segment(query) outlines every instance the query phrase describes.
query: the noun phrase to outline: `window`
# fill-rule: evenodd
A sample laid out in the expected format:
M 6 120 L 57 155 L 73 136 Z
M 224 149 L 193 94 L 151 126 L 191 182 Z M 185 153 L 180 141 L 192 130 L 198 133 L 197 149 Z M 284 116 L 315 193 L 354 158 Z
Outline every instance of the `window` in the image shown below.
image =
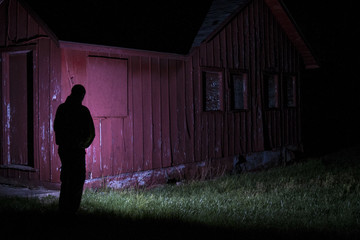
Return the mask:
M 247 73 L 239 72 L 235 72 L 230 74 L 231 78 L 231 106 L 232 110 L 244 110 L 248 109 L 248 77 Z
M 276 74 L 264 74 L 264 91 L 265 105 L 268 109 L 277 108 L 279 107 L 279 96 L 278 92 L 279 86 L 278 75 Z
M 204 111 L 222 111 L 223 109 L 223 75 L 222 71 L 212 70 L 207 70 L 202 72 L 203 85 L 204 89 Z
M 285 86 L 286 94 L 285 92 L 286 100 L 287 107 L 296 107 L 296 77 L 291 75 L 285 77 L 285 82 L 286 88 Z
M 91 112 L 94 117 L 123 117 L 128 115 L 128 107 L 127 98 L 128 100 L 127 60 L 125 59 L 93 56 L 89 56 L 88 61 L 88 71 L 87 98 L 90 99 L 88 105 Z

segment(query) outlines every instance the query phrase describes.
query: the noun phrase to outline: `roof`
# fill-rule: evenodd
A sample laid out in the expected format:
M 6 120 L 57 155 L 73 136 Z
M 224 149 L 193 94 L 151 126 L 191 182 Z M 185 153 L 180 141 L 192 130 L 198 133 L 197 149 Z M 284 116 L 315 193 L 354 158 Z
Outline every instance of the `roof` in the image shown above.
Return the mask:
M 198 46 L 226 20 L 235 11 L 240 8 L 242 8 L 251 0 L 214 0 L 195 38 L 192 47 Z
M 212 38 L 227 22 L 231 21 L 233 17 L 245 7 L 251 0 L 214 0 L 208 12 L 202 25 L 197 34 L 193 43 L 193 47 L 199 46 L 202 42 Z M 286 7 L 281 0 L 264 0 L 287 35 L 299 52 L 303 59 L 306 69 L 319 68 L 317 61 L 312 53 L 310 46 L 303 35 Z
M 191 48 L 198 46 L 210 36 L 215 34 L 222 26 L 252 0 L 165 0 L 142 1 L 124 0 L 108 0 L 104 1 L 94 0 L 83 1 L 65 0 L 58 1 L 28 0 L 20 0 L 34 10 L 59 40 L 66 41 L 138 49 L 183 54 L 188 54 Z M 298 50 L 304 61 L 306 68 L 317 68 L 318 64 L 312 53 L 308 44 L 281 0 L 264 0 L 290 39 Z

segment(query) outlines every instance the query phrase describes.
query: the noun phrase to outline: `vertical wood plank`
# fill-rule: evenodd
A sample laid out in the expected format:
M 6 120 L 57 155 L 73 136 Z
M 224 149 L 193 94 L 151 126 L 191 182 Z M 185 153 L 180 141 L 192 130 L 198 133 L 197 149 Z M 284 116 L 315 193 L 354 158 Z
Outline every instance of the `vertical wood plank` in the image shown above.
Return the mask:
M 207 59 L 207 46 L 204 42 L 204 44 L 201 44 L 199 48 L 200 52 L 199 59 L 200 57 L 200 66 L 208 66 Z
M 27 30 L 27 34 L 28 34 L 27 38 L 30 38 L 35 36 L 39 34 L 39 27 L 38 23 L 34 20 L 30 14 L 28 14 L 28 19 L 27 24 L 28 22 Z
M 110 118 L 105 118 L 101 120 L 100 130 L 101 132 L 101 140 L 100 138 L 101 144 L 101 158 L 100 156 L 101 164 L 100 168 L 101 172 L 101 176 L 107 176 L 112 175 L 113 164 L 112 151 L 113 138 L 112 119 Z
M 111 153 L 110 158 L 113 160 L 109 162 L 112 164 L 111 174 L 113 175 L 117 175 L 124 172 L 123 167 L 125 164 L 125 151 L 124 130 L 124 118 L 112 118 L 111 121 L 111 135 L 112 133 L 110 146 L 111 148 Z
M 248 6 L 244 9 L 243 13 L 244 17 L 243 25 L 244 29 L 244 47 L 245 51 L 244 52 L 245 56 L 244 67 L 249 70 L 249 85 L 248 90 L 250 95 L 249 98 L 249 110 L 246 115 L 246 123 L 247 127 L 246 134 L 247 152 L 251 152 L 253 151 L 252 130 L 253 129 L 252 112 L 254 111 L 253 107 L 254 103 L 253 97 L 254 93 L 254 89 L 252 73 L 250 70 L 250 32 L 249 27 L 250 29 L 249 16 L 249 8 Z
M 206 43 L 206 65 L 204 66 L 214 66 L 214 41 L 208 41 L 210 42 Z
M 6 42 L 6 24 L 1 24 L 0 27 L 0 46 L 5 46 Z M 7 21 L 7 17 L 6 19 L 8 8 L 7 9 L 6 4 L 0 4 L 0 22 L 4 23 Z
M 17 39 L 17 10 L 18 2 L 14 0 L 10 0 L 8 9 L 9 19 L 8 39 L 5 41 L 12 43 L 16 41 Z
M 216 129 L 215 114 L 217 114 L 212 112 L 210 113 L 203 113 L 207 115 L 207 132 L 208 142 L 207 146 L 208 150 L 208 159 L 215 158 L 216 144 Z
M 194 146 L 195 142 L 194 139 L 195 135 L 194 130 L 194 120 L 195 122 L 194 115 L 194 91 L 193 70 L 194 66 L 193 65 L 192 58 L 189 58 L 185 63 L 185 107 L 186 113 L 185 111 L 186 117 L 185 115 L 186 126 L 185 141 L 184 139 L 186 146 L 186 162 L 193 162 L 195 161 L 194 150 Z
M 201 95 L 200 64 L 199 58 L 200 51 L 196 50 L 192 58 L 193 71 L 192 78 L 193 76 L 194 96 L 194 128 L 195 126 L 194 135 L 195 139 L 194 140 L 194 148 L 195 154 L 194 152 L 195 161 L 201 161 L 202 159 L 202 128 L 201 101 L 202 95 Z
M 177 88 L 176 95 L 176 106 L 177 118 L 178 152 L 178 157 L 174 163 L 177 164 L 182 164 L 186 162 L 186 151 L 185 136 L 187 133 L 186 121 L 185 100 L 186 94 L 185 70 L 184 61 L 176 60 L 176 90 Z
M 220 33 L 220 50 L 221 52 L 220 56 L 221 60 L 221 67 L 227 68 L 228 65 L 227 54 L 228 56 L 227 51 L 228 51 L 227 46 L 226 35 L 226 31 L 224 28 Z
M 133 101 L 134 95 L 134 88 L 133 84 L 134 80 L 133 73 L 133 68 L 132 57 L 127 61 L 129 62 L 128 67 L 128 116 L 124 120 L 124 126 L 123 130 L 124 136 L 124 141 L 123 139 L 124 145 L 123 147 L 124 151 L 124 158 L 120 165 L 121 173 L 125 173 L 132 172 L 134 168 L 134 99 Z
M 28 34 L 27 33 L 28 19 L 28 15 L 24 8 L 20 5 L 22 4 L 18 4 L 17 15 L 17 37 L 20 41 L 22 39 L 26 39 Z
M 211 137 L 208 132 L 209 126 L 208 117 L 210 117 L 206 114 L 202 114 L 201 123 L 201 160 L 205 161 L 209 159 L 209 142 Z
M 142 100 L 143 122 L 143 131 L 144 165 L 144 170 L 148 170 L 152 168 L 152 161 L 153 139 L 153 133 L 152 110 L 151 87 L 150 59 L 147 57 L 141 57 L 141 70 L 142 92 L 142 96 L 143 96 Z
M 228 24 L 227 24 L 225 28 L 226 34 L 226 40 L 227 52 L 226 56 L 227 60 L 227 68 L 234 68 L 233 60 L 233 56 L 232 52 L 233 48 L 232 31 L 232 24 L 230 23 Z
M 238 29 L 239 29 L 238 33 L 239 51 L 239 68 L 244 69 L 245 69 L 245 48 L 244 31 L 244 14 L 241 12 L 237 19 L 238 19 Z
M 221 158 L 223 155 L 223 141 L 224 129 L 223 116 L 223 112 L 219 113 L 216 113 L 215 116 L 215 121 L 214 121 L 216 125 L 215 128 L 215 153 L 214 157 L 217 158 Z
M 53 124 L 57 108 L 61 102 L 61 53 L 59 48 L 54 44 L 56 43 L 51 42 L 51 54 L 50 52 L 51 59 L 50 94 L 50 135 L 51 169 L 51 181 L 55 182 L 59 182 L 60 176 L 60 169 L 61 165 L 57 150 L 57 147 L 55 141 L 55 134 L 53 130 Z
M 177 92 L 176 71 L 176 61 L 174 60 L 169 60 L 169 87 L 170 119 L 170 139 L 171 151 L 172 165 L 179 162 L 179 146 L 178 129 L 178 125 L 177 120 L 178 122 L 177 107 L 177 98 L 178 90 Z
M 153 133 L 153 141 L 152 146 L 153 144 L 152 161 L 152 168 L 156 169 L 161 167 L 161 163 L 162 161 L 161 157 L 162 151 L 161 153 L 162 148 L 161 119 L 161 86 L 160 71 L 160 67 L 159 58 L 152 57 L 151 60 L 151 81 L 152 103 L 152 111 Z
M 251 133 L 252 151 L 257 151 L 258 149 L 258 139 L 257 132 L 258 128 L 257 123 L 257 118 L 258 104 L 257 100 L 258 96 L 257 95 L 258 91 L 257 86 L 256 72 L 255 65 L 256 65 L 254 55 L 255 57 L 256 52 L 255 47 L 256 49 L 255 43 L 256 45 L 255 33 L 254 12 L 253 14 L 254 8 L 252 3 L 248 7 L 249 34 L 249 62 L 251 89 L 253 90 L 251 91 L 252 97 L 252 104 L 251 109 L 252 107 L 251 116 L 251 122 L 252 124 Z
M 133 102 L 134 110 L 133 108 L 134 124 L 134 132 L 133 130 L 134 136 L 134 166 L 133 171 L 139 171 L 143 170 L 144 165 L 143 161 L 144 157 L 143 138 L 143 113 L 142 109 L 143 105 L 142 87 L 143 89 L 141 78 L 141 61 L 140 57 L 135 56 L 131 57 L 132 65 L 132 70 L 131 68 L 133 80 Z
M 170 124 L 170 111 L 169 80 L 169 64 L 167 59 L 160 59 L 160 72 L 161 94 L 161 132 L 162 142 L 161 149 L 162 153 L 161 157 L 162 161 L 162 167 L 167 167 L 171 166 L 172 158 L 171 151 L 171 147 Z
M 240 64 L 239 61 L 239 38 L 238 40 L 239 35 L 238 30 L 239 30 L 237 18 L 239 17 L 235 17 L 231 24 L 232 30 L 231 28 L 232 34 L 232 50 L 231 54 L 233 57 L 233 68 L 238 69 Z
M 49 113 L 50 103 L 49 104 L 50 94 L 49 87 L 50 81 L 49 77 L 50 77 L 50 40 L 39 40 L 39 54 L 38 52 L 39 59 L 39 67 L 38 71 L 39 81 L 39 87 L 38 91 L 39 95 L 39 112 L 38 116 L 39 126 L 39 134 L 38 132 L 39 139 L 39 143 L 40 151 L 39 155 L 40 167 L 40 181 L 50 181 L 50 154 L 49 149 L 50 139 Z
M 220 35 L 218 35 L 214 38 L 213 43 L 213 51 L 214 65 L 212 65 L 219 68 L 222 67 L 221 59 L 220 42 Z
M 92 144 L 86 151 L 86 160 L 87 178 L 90 179 L 101 177 L 102 173 L 101 168 L 101 130 L 100 132 L 101 126 L 101 119 L 97 118 L 94 118 L 95 136 L 96 136 Z

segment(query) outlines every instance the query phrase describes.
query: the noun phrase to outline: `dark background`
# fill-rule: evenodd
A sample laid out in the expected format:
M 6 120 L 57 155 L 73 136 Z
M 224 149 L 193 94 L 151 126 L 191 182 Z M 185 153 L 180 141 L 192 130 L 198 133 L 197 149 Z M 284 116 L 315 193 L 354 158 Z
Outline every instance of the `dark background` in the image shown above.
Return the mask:
M 359 32 L 360 22 L 354 1 L 323 1 L 301 0 L 283 0 L 311 48 L 320 65 L 320 69 L 304 71 L 302 90 L 303 124 L 303 135 L 305 151 L 314 154 L 322 154 L 360 143 L 359 133 L 360 111 L 360 94 L 359 90 L 360 84 L 358 74 L 359 62 L 358 58 Z

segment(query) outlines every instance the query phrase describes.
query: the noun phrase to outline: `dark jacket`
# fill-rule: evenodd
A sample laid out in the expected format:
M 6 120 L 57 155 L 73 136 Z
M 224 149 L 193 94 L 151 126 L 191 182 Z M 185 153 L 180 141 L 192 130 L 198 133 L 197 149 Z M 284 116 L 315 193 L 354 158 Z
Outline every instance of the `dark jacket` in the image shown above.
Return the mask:
M 54 122 L 54 128 L 56 140 L 56 144 L 63 148 L 79 149 L 80 148 L 84 149 L 90 146 L 95 136 L 95 132 L 93 120 L 89 110 L 78 101 L 70 95 L 63 104 L 60 105 L 57 110 Z

